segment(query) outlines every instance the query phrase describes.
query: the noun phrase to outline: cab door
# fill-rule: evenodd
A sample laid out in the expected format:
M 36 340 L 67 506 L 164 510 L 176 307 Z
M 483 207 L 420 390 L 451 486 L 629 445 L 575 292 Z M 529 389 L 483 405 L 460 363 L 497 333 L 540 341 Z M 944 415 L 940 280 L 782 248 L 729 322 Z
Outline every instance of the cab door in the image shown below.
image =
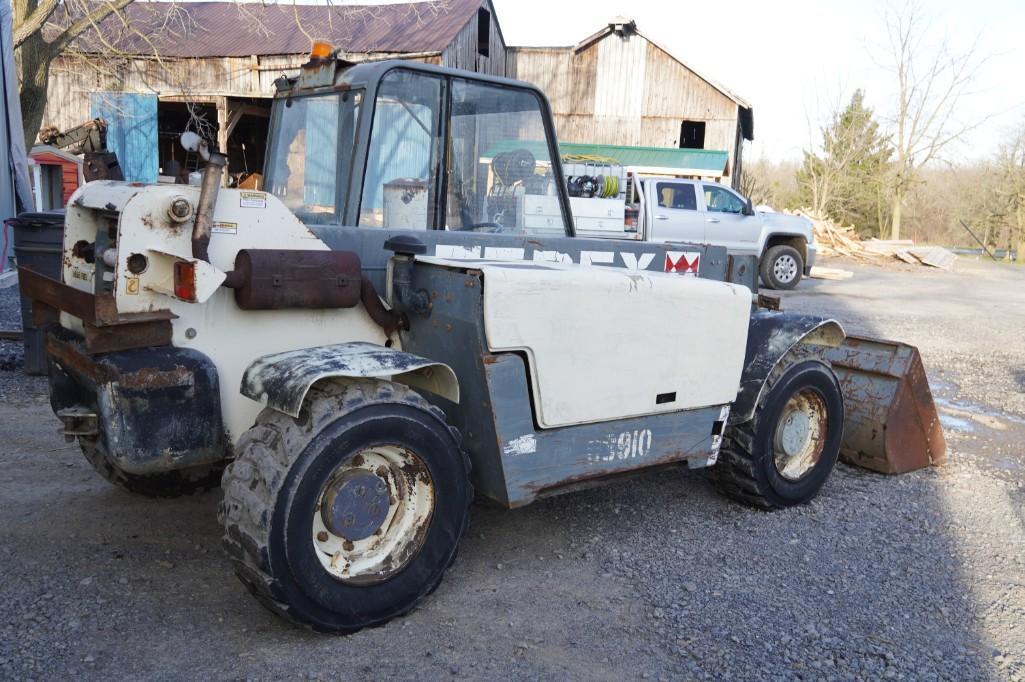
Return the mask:
M 648 211 L 651 220 L 650 231 L 650 240 L 657 242 L 678 241 L 694 243 L 701 243 L 705 241 L 705 223 L 699 210 L 696 183 L 679 180 L 654 180 L 647 183 Z
M 740 195 L 723 186 L 710 183 L 702 183 L 702 198 L 704 205 L 705 243 L 724 246 L 732 253 L 757 255 L 758 239 L 761 228 L 761 219 L 756 215 L 745 215 L 744 211 L 747 203 Z

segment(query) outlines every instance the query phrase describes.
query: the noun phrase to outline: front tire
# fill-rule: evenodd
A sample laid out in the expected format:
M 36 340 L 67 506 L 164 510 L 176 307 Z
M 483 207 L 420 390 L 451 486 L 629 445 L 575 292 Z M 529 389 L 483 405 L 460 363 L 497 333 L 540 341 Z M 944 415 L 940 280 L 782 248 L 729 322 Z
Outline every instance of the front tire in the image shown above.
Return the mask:
M 804 268 L 804 260 L 798 250 L 788 245 L 776 245 L 768 249 L 763 256 L 760 266 L 761 279 L 767 287 L 777 290 L 781 289 L 786 290 L 793 289 L 801 279 Z
M 775 509 L 807 503 L 818 494 L 835 466 L 841 445 L 844 415 L 843 397 L 838 381 L 831 367 L 808 347 L 798 346 L 781 359 L 767 379 L 752 419 L 746 422 L 729 426 L 725 432 L 719 459 L 712 472 L 717 488 L 725 495 L 743 503 L 767 509 Z
M 468 459 L 441 412 L 407 387 L 382 381 L 362 380 L 323 384 L 312 388 L 298 420 L 266 408 L 239 442 L 237 459 L 224 471 L 224 495 L 219 514 L 225 529 L 224 543 L 240 579 L 263 604 L 282 617 L 318 631 L 347 633 L 384 623 L 409 611 L 438 585 L 451 562 L 467 524 L 472 496 Z

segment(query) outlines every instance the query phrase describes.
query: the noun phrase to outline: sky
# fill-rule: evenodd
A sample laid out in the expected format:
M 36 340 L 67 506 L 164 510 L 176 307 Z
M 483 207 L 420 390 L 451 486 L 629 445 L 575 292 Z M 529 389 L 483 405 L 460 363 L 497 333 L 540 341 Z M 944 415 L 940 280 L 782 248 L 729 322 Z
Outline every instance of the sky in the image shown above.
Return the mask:
M 886 13 L 904 6 L 887 0 L 723 0 L 701 3 L 679 0 L 493 0 L 507 45 L 570 45 L 593 33 L 619 14 L 635 20 L 639 30 L 700 72 L 749 101 L 754 107 L 755 137 L 744 157 L 776 161 L 801 158 L 801 150 L 820 139 L 819 128 L 840 103 L 846 103 L 856 88 L 864 89 L 867 102 L 884 122 L 892 119 L 897 77 L 886 67 Z M 960 105 L 957 117 L 967 122 L 983 121 L 963 142 L 947 152 L 945 160 L 952 162 L 989 157 L 1014 127 L 1025 122 L 1025 42 L 1020 35 L 1025 26 L 1025 0 L 933 0 L 917 5 L 929 19 L 928 43 L 948 41 L 954 50 L 967 50 L 974 42 L 985 59 L 970 95 Z

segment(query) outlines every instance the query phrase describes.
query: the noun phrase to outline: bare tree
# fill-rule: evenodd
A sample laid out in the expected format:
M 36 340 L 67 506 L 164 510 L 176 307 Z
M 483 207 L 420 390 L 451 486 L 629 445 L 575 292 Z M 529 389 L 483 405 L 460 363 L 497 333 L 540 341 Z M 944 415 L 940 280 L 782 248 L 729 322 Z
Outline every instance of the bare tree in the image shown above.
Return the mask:
M 920 6 L 910 0 L 896 11 L 889 12 L 886 21 L 890 66 L 897 79 L 898 88 L 894 126 L 894 168 L 891 225 L 891 239 L 900 238 L 902 211 L 906 196 L 921 168 L 937 158 L 949 146 L 983 123 L 986 119 L 967 122 L 958 119 L 958 107 L 970 93 L 971 86 L 986 59 L 980 55 L 975 45 L 963 51 L 954 51 L 945 40 L 937 45 L 929 45 L 930 27 Z
M 31 147 L 41 126 L 47 100 L 47 87 L 51 65 L 56 57 L 66 50 L 75 39 L 112 15 L 119 13 L 134 0 L 106 0 L 96 3 L 88 3 L 84 0 L 64 0 L 77 5 L 77 19 L 58 29 L 49 21 L 62 3 L 58 0 L 12 0 L 14 48 L 18 51 L 21 88 L 20 92 L 26 147 Z
M 1009 259 L 1012 249 L 1016 251 L 1016 261 L 1025 262 L 1025 123 L 1023 123 L 1002 147 L 997 155 L 997 180 L 993 189 L 996 208 L 994 213 L 1004 224 L 1007 236 L 1004 242 L 1007 246 Z

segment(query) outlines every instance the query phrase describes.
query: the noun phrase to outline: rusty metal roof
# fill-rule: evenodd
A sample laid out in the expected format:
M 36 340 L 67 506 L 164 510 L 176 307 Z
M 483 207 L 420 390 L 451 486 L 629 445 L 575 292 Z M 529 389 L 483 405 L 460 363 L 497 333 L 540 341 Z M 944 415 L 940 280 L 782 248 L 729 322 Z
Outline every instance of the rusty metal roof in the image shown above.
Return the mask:
M 108 17 L 101 25 L 103 40 L 89 30 L 75 42 L 75 48 L 84 52 L 121 52 L 128 55 L 160 55 L 164 57 L 193 58 L 307 54 L 313 39 L 325 40 L 346 53 L 409 53 L 440 52 L 449 46 L 459 31 L 474 17 L 483 0 L 429 0 L 396 4 L 370 5 L 310 5 L 225 2 L 134 2 L 122 11 L 129 25 L 115 17 Z M 50 23 L 60 25 L 73 18 L 58 11 Z

